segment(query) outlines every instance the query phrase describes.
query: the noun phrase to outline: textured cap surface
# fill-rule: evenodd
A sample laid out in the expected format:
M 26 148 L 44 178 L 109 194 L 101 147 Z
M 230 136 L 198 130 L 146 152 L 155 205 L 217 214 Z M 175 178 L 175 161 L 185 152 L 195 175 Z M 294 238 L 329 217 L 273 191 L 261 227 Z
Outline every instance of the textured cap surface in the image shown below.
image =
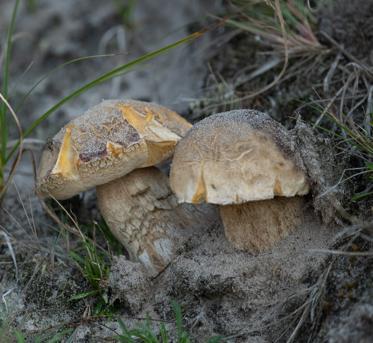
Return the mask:
M 252 201 L 270 199 L 276 196 L 286 196 L 305 195 L 309 189 L 305 173 L 295 164 L 299 159 L 290 136 L 285 128 L 265 114 L 260 112 L 249 110 L 236 110 L 210 116 L 195 125 L 178 144 L 175 151 L 170 174 L 170 184 L 180 202 L 196 203 L 205 202 L 223 205 L 228 204 L 237 204 Z
M 109 100 L 101 103 L 75 119 L 62 128 L 46 147 L 42 156 L 38 174 L 37 187 L 37 192 L 43 196 L 52 196 L 58 199 L 66 199 L 80 192 L 123 176 L 137 168 L 149 166 L 159 163 L 171 156 L 177 142 L 187 131 L 192 125 L 176 113 L 166 108 L 156 104 L 129 100 L 125 101 Z

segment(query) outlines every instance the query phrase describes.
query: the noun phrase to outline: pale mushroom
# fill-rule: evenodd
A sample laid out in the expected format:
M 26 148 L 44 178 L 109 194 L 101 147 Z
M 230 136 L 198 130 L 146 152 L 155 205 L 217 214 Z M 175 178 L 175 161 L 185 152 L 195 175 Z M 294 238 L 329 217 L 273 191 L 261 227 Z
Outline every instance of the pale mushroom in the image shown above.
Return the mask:
M 173 158 L 170 176 L 170 184 L 179 201 L 196 204 L 203 202 L 221 205 L 220 214 L 224 225 L 226 237 L 236 248 L 253 252 L 258 252 L 268 249 L 291 232 L 301 223 L 303 215 L 302 206 L 302 196 L 308 193 L 309 185 L 301 159 L 296 150 L 291 136 L 285 128 L 265 114 L 251 110 L 236 110 L 210 116 L 196 124 L 177 145 Z
M 57 199 L 65 199 L 96 186 L 99 206 L 106 221 L 117 237 L 128 249 L 133 260 L 140 259 L 153 274 L 166 266 L 170 261 L 177 244 L 177 239 L 171 239 L 173 231 L 183 227 L 184 219 L 189 216 L 188 210 L 180 207 L 169 189 L 167 177 L 155 168 L 146 168 L 127 175 L 135 169 L 152 166 L 169 158 L 173 153 L 175 145 L 192 125 L 176 113 L 156 104 L 136 101 L 111 101 L 103 102 L 67 124 L 52 140 L 46 147 L 42 156 L 37 179 L 37 193 L 44 197 L 51 196 Z

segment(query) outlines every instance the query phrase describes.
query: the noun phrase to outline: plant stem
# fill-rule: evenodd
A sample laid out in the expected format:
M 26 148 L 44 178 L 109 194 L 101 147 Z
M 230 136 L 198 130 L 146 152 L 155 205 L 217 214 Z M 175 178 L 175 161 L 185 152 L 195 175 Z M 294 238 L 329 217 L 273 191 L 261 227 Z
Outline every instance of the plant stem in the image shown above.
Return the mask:
M 14 6 L 11 19 L 8 30 L 7 37 L 5 55 L 3 66 L 2 77 L 2 94 L 7 100 L 8 96 L 9 72 L 10 66 L 12 47 L 12 41 L 15 24 L 16 17 L 20 1 L 16 0 Z M 0 142 L 0 192 L 2 191 L 4 184 L 4 169 L 7 162 L 7 149 L 8 133 L 7 112 L 7 108 L 6 104 L 2 102 L 0 105 L 0 135 L 1 133 Z

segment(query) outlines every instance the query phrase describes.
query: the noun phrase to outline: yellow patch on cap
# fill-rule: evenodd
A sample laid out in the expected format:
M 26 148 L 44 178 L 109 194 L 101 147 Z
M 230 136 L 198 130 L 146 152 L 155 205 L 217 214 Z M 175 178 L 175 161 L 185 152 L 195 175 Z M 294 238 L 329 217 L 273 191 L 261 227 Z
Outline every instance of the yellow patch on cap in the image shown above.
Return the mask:
M 123 147 L 119 144 L 112 142 L 108 141 L 110 142 L 107 142 L 106 147 L 108 154 L 116 158 L 120 157 L 123 153 Z
M 77 154 L 73 147 L 71 135 L 71 127 L 66 127 L 66 131 L 63 140 L 58 156 L 57 161 L 51 173 L 52 174 L 61 174 L 63 177 L 72 179 L 78 177 L 77 172 Z
M 200 203 L 207 200 L 207 193 L 205 181 L 203 171 L 203 164 L 202 162 L 201 170 L 201 174 L 199 178 L 196 191 L 192 198 L 192 203 L 197 204 L 195 203 Z
M 149 110 L 146 114 L 147 115 L 143 115 L 131 106 L 129 105 L 123 105 L 121 104 L 117 106 L 121 111 L 124 119 L 128 121 L 130 125 L 134 127 L 140 134 L 144 133 L 145 129 L 149 122 L 153 120 L 154 116 Z

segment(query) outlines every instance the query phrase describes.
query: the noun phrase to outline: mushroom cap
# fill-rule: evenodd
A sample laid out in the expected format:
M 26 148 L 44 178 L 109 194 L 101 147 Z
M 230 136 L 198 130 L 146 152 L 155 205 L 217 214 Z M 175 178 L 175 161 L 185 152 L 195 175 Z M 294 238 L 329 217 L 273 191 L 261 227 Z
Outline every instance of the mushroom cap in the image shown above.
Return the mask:
M 42 196 L 52 196 L 58 199 L 66 199 L 80 192 L 123 176 L 135 169 L 155 165 L 170 157 L 176 144 L 192 125 L 176 113 L 162 106 L 156 104 L 130 100 L 121 101 L 115 100 L 107 100 L 95 106 L 63 127 L 46 146 L 43 152 L 39 168 L 36 190 Z
M 235 110 L 210 116 L 196 124 L 177 145 L 175 150 L 170 173 L 170 185 L 180 202 L 197 203 L 204 202 L 223 205 L 244 203 L 250 201 L 270 199 L 276 196 L 291 196 L 308 194 L 309 188 L 306 176 L 302 168 L 302 161 L 297 153 L 291 136 L 283 126 L 265 114 L 254 110 Z

